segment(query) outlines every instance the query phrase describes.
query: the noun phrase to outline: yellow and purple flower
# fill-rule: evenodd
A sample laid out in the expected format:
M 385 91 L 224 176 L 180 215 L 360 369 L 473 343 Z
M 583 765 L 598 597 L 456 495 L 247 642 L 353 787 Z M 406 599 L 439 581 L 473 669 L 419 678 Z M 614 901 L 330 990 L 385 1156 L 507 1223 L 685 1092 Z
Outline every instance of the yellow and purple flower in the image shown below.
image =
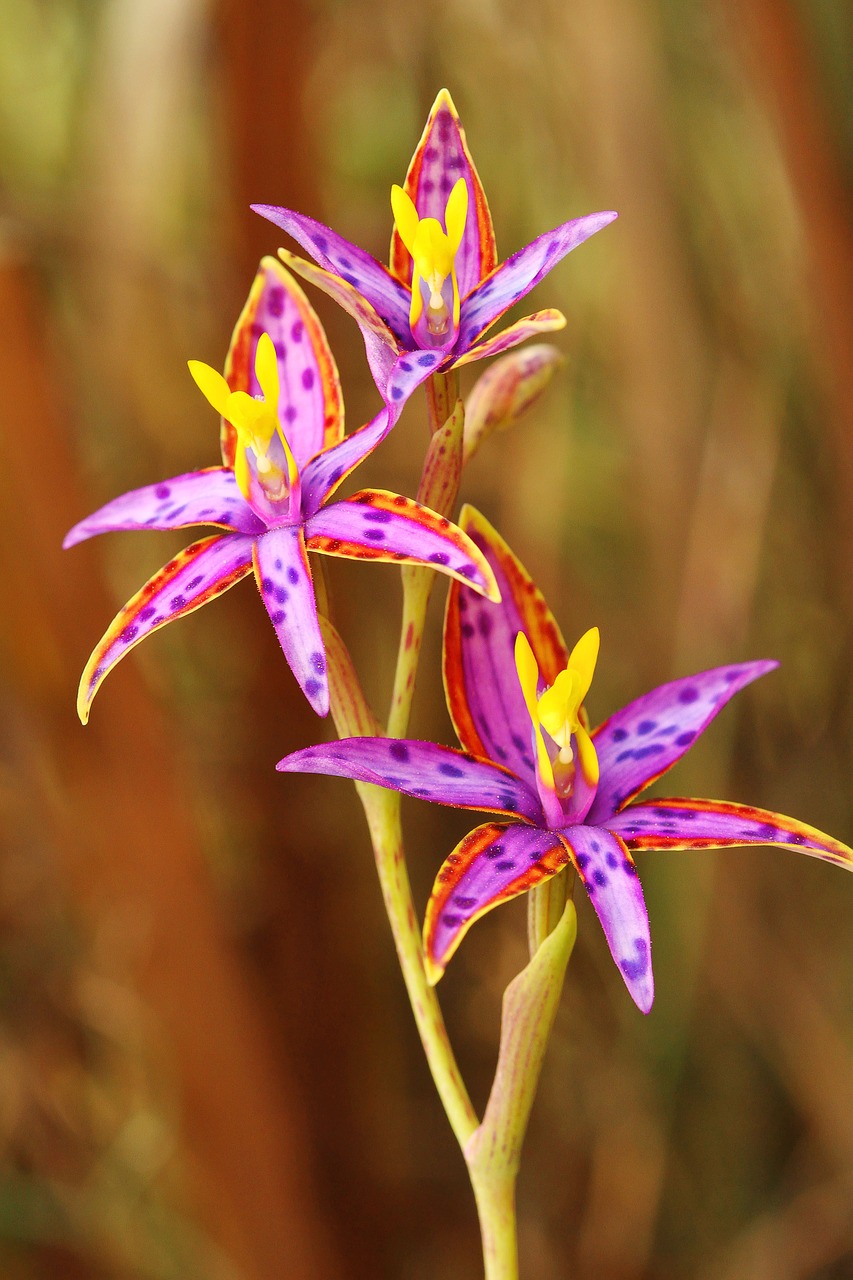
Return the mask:
M 802 822 L 742 804 L 717 800 L 667 799 L 634 803 L 636 796 L 678 761 L 736 692 L 778 664 L 766 660 L 721 667 L 663 685 L 634 701 L 590 732 L 584 704 L 594 673 L 598 650 L 598 630 L 588 631 L 569 653 L 547 604 L 530 577 L 494 529 L 469 506 L 459 522 L 490 563 L 502 596 L 498 606 L 485 603 L 463 585 L 452 584 L 445 617 L 444 680 L 450 714 L 464 751 L 413 740 L 355 738 L 299 751 L 279 762 L 280 771 L 326 773 L 372 783 L 443 804 L 498 813 L 508 820 L 480 825 L 460 842 L 439 871 L 426 912 L 424 942 L 428 974 L 436 982 L 470 925 L 492 907 L 530 889 L 571 864 L 584 883 L 616 963 L 638 1008 L 648 1013 L 654 993 L 648 916 L 633 857 L 635 850 L 705 848 L 776 843 L 851 869 L 853 850 Z
M 387 407 L 358 431 L 344 437 L 344 412 L 336 366 L 319 320 L 296 282 L 274 258 L 263 260 L 232 339 L 224 376 L 202 362 L 190 362 L 190 370 L 200 389 L 222 418 L 221 442 L 223 465 L 188 473 L 122 495 L 73 527 L 64 541 L 66 548 L 107 530 L 176 529 L 198 524 L 216 526 L 226 531 L 197 541 L 174 557 L 124 606 L 90 657 L 79 686 L 78 713 L 85 724 L 94 695 L 109 670 L 148 634 L 207 603 L 252 571 L 287 661 L 312 707 L 323 716 L 330 706 L 326 662 L 307 550 L 351 558 L 425 564 L 466 581 L 496 598 L 494 575 L 479 550 L 451 522 L 408 498 L 381 490 L 362 490 L 346 500 L 328 502 L 339 485 L 387 434 L 395 413 Z
M 532 335 L 563 327 L 566 318 L 554 308 L 537 311 L 487 339 L 484 335 L 512 305 L 524 297 L 565 255 L 618 216 L 612 211 L 596 213 L 564 223 L 498 264 L 492 220 L 485 195 L 449 92 L 442 90 L 436 99 L 402 187 L 393 186 L 391 197 L 394 220 L 389 269 L 329 228 L 306 215 L 271 205 L 253 205 L 254 210 L 284 230 L 310 254 L 316 266 L 281 249 L 282 258 L 296 271 L 329 294 L 355 318 L 362 331 L 373 376 L 387 404 L 402 403 L 416 385 L 438 369 L 459 365 L 508 350 Z

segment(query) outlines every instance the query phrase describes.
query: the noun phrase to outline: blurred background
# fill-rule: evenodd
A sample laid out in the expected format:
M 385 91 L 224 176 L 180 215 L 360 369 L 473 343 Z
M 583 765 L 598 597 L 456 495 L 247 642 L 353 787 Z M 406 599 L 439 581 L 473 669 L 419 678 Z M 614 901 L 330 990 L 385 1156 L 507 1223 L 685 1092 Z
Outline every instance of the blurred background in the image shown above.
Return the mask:
M 437 89 L 451 88 L 491 202 L 502 257 L 569 216 L 615 207 L 621 219 L 559 265 L 532 301 L 564 310 L 566 370 L 525 423 L 489 442 L 466 473 L 464 493 L 496 523 L 541 584 L 570 641 L 597 622 L 604 646 L 589 711 L 596 720 L 655 683 L 710 665 L 772 655 L 783 668 L 740 696 L 665 784 L 669 793 L 719 796 L 781 809 L 852 842 L 853 406 L 851 8 L 831 0 L 474 0 L 402 5 L 393 0 L 0 0 L 0 393 L 3 615 L 0 656 L 0 1272 L 6 1280 L 464 1280 L 481 1274 L 476 1220 L 464 1168 L 424 1067 L 386 927 L 362 815 L 346 782 L 275 775 L 278 757 L 325 734 L 297 691 L 250 583 L 142 645 L 109 679 L 85 731 L 73 712 L 79 670 L 117 608 L 187 537 L 112 535 L 62 554 L 61 535 L 79 518 L 122 490 L 217 461 L 217 423 L 185 371 L 189 356 L 218 365 L 261 253 L 276 251 L 280 233 L 248 211 L 250 201 L 286 204 L 317 216 L 383 258 L 390 230 L 389 185 L 401 180 Z M 655 945 L 657 1004 L 645 1020 L 629 1000 L 587 902 L 525 1152 L 519 1191 L 523 1274 L 531 1280 L 839 1280 L 853 1273 L 853 877 L 786 851 L 761 850 L 640 856 Z M 525 904 L 514 902 L 476 925 L 441 984 L 450 1031 L 477 1106 L 483 1106 L 495 1061 L 501 990 L 525 962 Z M 387 704 L 400 592 L 392 569 L 332 564 L 336 618 L 380 712 Z M 403 802 L 418 909 L 467 817 Z M 378 407 L 354 323 L 316 295 L 340 368 L 352 428 Z M 426 438 L 421 401 L 357 478 L 414 493 Z M 439 682 L 441 600 L 437 591 L 415 708 L 414 735 L 452 742 Z

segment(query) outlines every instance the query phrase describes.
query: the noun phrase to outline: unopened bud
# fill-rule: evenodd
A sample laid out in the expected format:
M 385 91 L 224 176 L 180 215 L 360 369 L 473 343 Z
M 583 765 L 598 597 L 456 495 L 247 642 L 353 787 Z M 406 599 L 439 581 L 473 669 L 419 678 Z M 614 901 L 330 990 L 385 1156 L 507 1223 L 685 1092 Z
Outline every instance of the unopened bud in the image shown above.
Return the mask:
M 498 360 L 481 375 L 467 400 L 465 417 L 463 462 L 468 462 L 486 438 L 495 430 L 502 430 L 515 424 L 542 394 L 564 361 L 562 353 L 554 346 L 542 343 L 512 351 Z

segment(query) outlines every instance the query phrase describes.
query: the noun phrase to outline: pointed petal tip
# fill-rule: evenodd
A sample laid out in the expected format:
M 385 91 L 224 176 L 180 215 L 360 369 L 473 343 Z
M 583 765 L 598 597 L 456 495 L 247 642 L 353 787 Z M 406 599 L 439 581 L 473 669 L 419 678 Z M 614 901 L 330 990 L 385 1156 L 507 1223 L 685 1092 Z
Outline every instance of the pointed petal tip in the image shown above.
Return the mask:
M 440 964 L 433 959 L 426 951 L 423 958 L 425 975 L 427 982 L 430 987 L 435 987 L 444 975 L 445 969 L 445 965 Z

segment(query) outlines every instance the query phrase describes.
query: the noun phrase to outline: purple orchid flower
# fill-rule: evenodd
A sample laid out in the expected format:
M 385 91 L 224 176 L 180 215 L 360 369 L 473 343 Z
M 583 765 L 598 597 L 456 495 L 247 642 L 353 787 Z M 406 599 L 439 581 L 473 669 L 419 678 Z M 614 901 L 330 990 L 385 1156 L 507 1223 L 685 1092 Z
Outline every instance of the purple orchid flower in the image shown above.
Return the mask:
M 735 693 L 778 664 L 767 660 L 719 668 L 665 684 L 631 703 L 590 733 L 584 707 L 598 652 L 598 630 L 587 631 L 570 654 L 541 593 L 497 532 L 469 506 L 459 520 L 494 569 L 502 596 L 499 606 L 484 604 L 467 588 L 451 585 L 444 631 L 444 679 L 448 705 L 463 751 L 417 741 L 359 737 L 296 752 L 278 763 L 281 771 L 325 773 L 373 783 L 440 803 L 507 815 L 508 821 L 484 823 L 464 838 L 440 869 L 426 911 L 424 938 L 427 973 L 436 982 L 471 923 L 487 911 L 572 865 L 583 881 L 629 992 L 643 1013 L 651 1008 L 654 992 L 648 917 L 632 854 L 640 848 L 681 849 L 777 843 L 852 869 L 853 849 L 796 820 L 741 804 L 715 800 L 669 799 L 631 803 L 638 794 L 679 760 Z
M 124 494 L 72 528 L 64 542 L 65 548 L 105 531 L 135 529 L 175 529 L 198 524 L 215 525 L 227 531 L 193 543 L 167 563 L 122 609 L 92 653 L 79 685 L 78 713 L 85 724 L 95 692 L 110 669 L 147 635 L 221 594 L 252 570 L 287 661 L 312 707 L 323 716 L 330 708 L 326 662 L 307 550 L 351 558 L 427 564 L 497 598 L 493 572 L 471 540 L 447 520 L 411 499 L 381 490 L 362 490 L 344 501 L 328 502 L 337 487 L 386 435 L 395 416 L 386 406 L 371 422 L 344 438 L 344 413 L 337 370 L 320 322 L 295 280 L 275 259 L 265 258 L 233 335 L 225 376 L 201 362 L 189 362 L 195 382 L 222 417 L 222 465 L 192 472 Z
M 513 304 L 523 298 L 571 250 L 615 219 L 616 212 L 601 212 L 572 220 L 545 234 L 498 266 L 491 213 L 450 94 L 443 89 L 436 99 L 402 187 L 393 186 L 391 200 L 394 218 L 389 270 L 364 251 L 309 216 L 271 205 L 253 205 L 253 209 L 288 233 L 313 257 L 316 266 L 280 249 L 281 257 L 298 273 L 328 293 L 354 317 L 361 328 L 373 377 L 387 404 L 401 403 L 410 392 L 413 372 L 422 380 L 438 369 L 460 365 L 507 350 L 535 334 L 564 327 L 566 318 L 554 308 L 538 311 L 487 339 L 483 335 Z

